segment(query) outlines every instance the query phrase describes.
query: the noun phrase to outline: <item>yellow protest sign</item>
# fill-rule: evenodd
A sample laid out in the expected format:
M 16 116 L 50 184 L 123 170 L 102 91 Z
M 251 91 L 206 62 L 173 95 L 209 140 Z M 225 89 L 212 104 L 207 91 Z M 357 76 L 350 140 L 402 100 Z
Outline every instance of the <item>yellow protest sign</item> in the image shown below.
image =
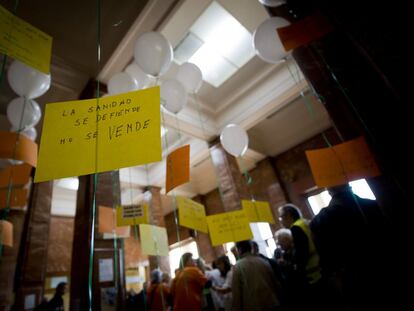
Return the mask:
M 123 167 L 129 167 L 161 160 L 160 105 L 160 94 L 159 87 L 155 87 L 138 91 L 95 99 L 47 104 L 46 108 L 37 167 L 35 174 L 35 183 L 59 178 L 82 175 L 113 170 Z
M 148 255 L 159 256 L 168 256 L 169 252 L 167 232 L 165 228 L 152 225 L 144 224 L 139 225 L 141 245 L 143 253 Z
M 249 222 L 266 222 L 274 224 L 275 222 L 272 211 L 271 211 L 269 203 L 265 201 L 258 201 L 242 200 L 242 207 L 246 214 L 249 220 Z
M 211 241 L 213 246 L 217 246 L 229 242 L 235 242 L 244 240 L 248 240 L 253 238 L 248 219 L 244 211 L 242 209 L 237 211 L 230 212 L 208 216 L 207 215 L 207 220 Z
M 177 196 L 176 199 L 178 207 L 179 213 L 179 224 L 182 226 L 193 229 L 203 232 L 208 233 L 208 228 L 206 220 L 205 209 L 203 205 L 185 197 Z
M 0 53 L 5 54 L 26 64 L 44 73 L 48 74 L 50 71 L 50 66 L 52 42 L 52 37 L 14 15 L 3 7 L 0 5 Z
M 117 222 L 117 226 L 128 226 L 148 223 L 148 204 L 144 203 L 144 204 L 131 205 L 117 206 L 116 211 Z

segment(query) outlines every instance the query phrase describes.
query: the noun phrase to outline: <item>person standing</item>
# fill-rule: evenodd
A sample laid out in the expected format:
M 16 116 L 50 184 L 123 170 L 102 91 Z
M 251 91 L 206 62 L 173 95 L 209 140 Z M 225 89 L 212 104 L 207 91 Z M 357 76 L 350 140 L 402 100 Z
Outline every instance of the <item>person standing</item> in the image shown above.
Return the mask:
M 47 310 L 50 311 L 64 311 L 64 304 L 63 297 L 66 292 L 67 288 L 67 283 L 65 282 L 61 282 L 57 285 L 55 293 L 52 299 L 48 302 L 47 306 Z

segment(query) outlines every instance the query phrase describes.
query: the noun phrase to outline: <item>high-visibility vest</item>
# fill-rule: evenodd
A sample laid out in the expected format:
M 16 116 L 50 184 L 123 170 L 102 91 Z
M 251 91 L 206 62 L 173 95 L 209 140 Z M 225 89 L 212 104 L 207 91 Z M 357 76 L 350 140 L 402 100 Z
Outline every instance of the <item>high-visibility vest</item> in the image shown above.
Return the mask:
M 293 223 L 292 226 L 297 226 L 301 228 L 306 235 L 308 240 L 309 250 L 309 257 L 306 266 L 306 276 L 310 284 L 313 284 L 320 280 L 321 276 L 321 271 L 319 263 L 319 256 L 316 249 L 308 223 L 302 218 L 300 218 Z

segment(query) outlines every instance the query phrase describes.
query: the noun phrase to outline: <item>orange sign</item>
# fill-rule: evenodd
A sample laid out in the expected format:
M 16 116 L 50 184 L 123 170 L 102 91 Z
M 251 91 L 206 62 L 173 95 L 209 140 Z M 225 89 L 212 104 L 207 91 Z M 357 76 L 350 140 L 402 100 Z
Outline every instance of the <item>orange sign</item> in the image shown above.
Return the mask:
M 363 137 L 362 137 L 328 148 L 306 151 L 306 155 L 311 168 L 315 183 L 320 187 L 327 187 L 345 184 L 353 180 L 378 176 L 380 172 L 375 160 L 368 147 Z
M 27 189 L 19 188 L 13 188 L 10 193 L 10 197 L 8 201 L 9 191 L 8 189 L 1 189 L 0 192 L 0 208 L 11 207 L 22 206 L 26 205 L 27 195 Z
M 104 234 L 108 233 L 109 234 L 113 234 L 115 230 L 116 237 L 118 238 L 125 237 L 129 237 L 130 232 L 130 228 L 129 226 L 121 227 L 116 226 L 116 209 L 110 208 L 112 207 L 99 206 L 98 215 L 99 213 L 98 222 L 98 228 L 99 232 Z
M 333 25 L 320 13 L 316 13 L 316 14 L 306 17 L 288 26 L 276 29 L 280 39 L 286 51 L 292 50 L 298 47 L 309 43 L 333 31 Z
M 32 167 L 30 165 L 26 164 L 21 164 L 23 165 L 11 165 L 5 168 L 0 171 L 0 187 L 6 187 L 10 184 L 11 185 L 25 185 L 29 180 L 30 175 Z
M 166 169 L 167 169 L 166 178 L 166 193 L 178 186 L 187 182 L 190 180 L 190 172 L 189 168 L 190 162 L 189 160 L 190 156 L 190 145 L 186 145 L 179 148 L 174 151 L 167 156 Z
M 0 149 L 0 158 L 20 160 L 25 162 L 29 164 L 35 168 L 37 164 L 37 152 L 38 148 L 37 144 L 23 135 L 18 134 L 13 132 L 0 131 L 0 142 L 1 140 Z
M 13 245 L 13 224 L 10 222 L 4 220 L 0 220 L 0 244 L 12 247 Z

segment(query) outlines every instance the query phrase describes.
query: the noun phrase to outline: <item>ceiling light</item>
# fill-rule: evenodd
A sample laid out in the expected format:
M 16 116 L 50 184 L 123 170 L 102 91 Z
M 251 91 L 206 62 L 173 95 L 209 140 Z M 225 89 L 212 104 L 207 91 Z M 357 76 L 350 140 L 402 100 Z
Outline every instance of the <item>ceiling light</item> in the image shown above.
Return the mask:
M 199 67 L 203 74 L 203 79 L 212 85 L 218 87 L 234 74 L 234 73 L 251 59 L 255 54 L 252 44 L 252 35 L 229 13 L 219 4 L 213 1 L 192 26 L 189 32 L 176 48 L 174 53 L 176 62 L 180 64 L 186 62 L 193 63 Z

